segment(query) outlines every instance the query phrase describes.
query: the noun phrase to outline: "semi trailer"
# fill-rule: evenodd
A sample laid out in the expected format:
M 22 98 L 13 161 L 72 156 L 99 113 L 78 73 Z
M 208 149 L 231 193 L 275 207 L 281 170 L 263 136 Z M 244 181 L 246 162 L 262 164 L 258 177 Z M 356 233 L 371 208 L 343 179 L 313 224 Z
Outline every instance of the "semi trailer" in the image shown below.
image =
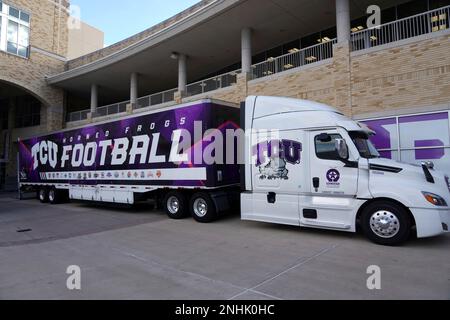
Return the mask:
M 193 102 L 126 116 L 121 119 L 88 125 L 28 139 L 19 139 L 19 159 L 18 170 L 20 190 L 35 190 L 41 202 L 60 203 L 69 199 L 102 202 L 131 204 L 152 199 L 160 203 L 170 218 L 180 219 L 190 215 L 199 222 L 211 222 L 234 208 L 240 208 L 242 220 L 247 220 L 350 232 L 356 232 L 359 228 L 373 242 L 385 245 L 394 245 L 404 242 L 414 231 L 419 238 L 435 236 L 447 232 L 450 221 L 450 180 L 448 176 L 434 169 L 431 163 L 414 165 L 381 158 L 369 138 L 375 133 L 365 125 L 349 118 L 330 106 L 310 101 L 277 97 L 250 96 L 240 105 L 209 99 Z

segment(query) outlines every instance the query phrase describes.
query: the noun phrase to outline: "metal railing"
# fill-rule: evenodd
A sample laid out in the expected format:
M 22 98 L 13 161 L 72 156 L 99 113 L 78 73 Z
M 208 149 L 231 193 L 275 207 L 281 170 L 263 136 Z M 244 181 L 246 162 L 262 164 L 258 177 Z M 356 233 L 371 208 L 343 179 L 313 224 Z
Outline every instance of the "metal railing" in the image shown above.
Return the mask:
M 86 110 L 77 111 L 75 112 L 71 112 L 67 114 L 67 122 L 72 122 L 85 120 L 88 118 L 88 114 L 90 111 L 90 109 L 86 109 Z
M 376 28 L 369 29 L 356 32 L 351 35 L 352 47 L 352 51 L 358 51 L 398 41 L 443 30 L 449 29 L 450 25 L 450 6 L 446 6 L 441 8 L 384 24 Z
M 325 60 L 333 57 L 333 46 L 337 41 L 337 39 L 330 39 L 330 40 L 313 46 L 302 49 L 297 49 L 296 51 L 278 57 L 270 58 L 265 61 L 252 66 L 252 78 L 256 79 L 268 76 L 295 68 Z
M 175 99 L 174 95 L 178 88 L 174 88 L 176 89 L 173 89 L 157 93 L 142 97 L 137 99 L 137 104 L 134 109 L 138 109 L 152 106 L 174 101 Z
M 237 83 L 237 76 L 242 70 L 236 70 L 231 72 L 230 72 L 213 77 L 187 85 L 186 90 L 188 96 L 192 96 L 212 91 L 223 88 L 229 87 Z
M 93 116 L 94 117 L 101 117 L 108 116 L 114 114 L 126 112 L 126 106 L 131 102 L 129 101 L 123 101 L 125 102 L 121 102 L 109 105 L 104 106 L 97 108 Z

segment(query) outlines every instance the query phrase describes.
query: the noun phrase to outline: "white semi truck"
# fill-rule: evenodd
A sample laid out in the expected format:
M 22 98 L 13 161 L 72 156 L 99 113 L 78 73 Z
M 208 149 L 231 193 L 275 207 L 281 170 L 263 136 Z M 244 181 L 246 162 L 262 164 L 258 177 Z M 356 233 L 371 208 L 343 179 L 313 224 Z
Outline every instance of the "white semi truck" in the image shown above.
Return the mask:
M 417 166 L 381 158 L 369 139 L 374 133 L 370 128 L 345 116 L 329 106 L 309 101 L 276 97 L 250 96 L 241 106 L 209 99 L 128 116 L 118 120 L 90 125 L 29 139 L 19 139 L 19 166 L 20 188 L 37 190 L 41 202 L 58 203 L 68 199 L 124 203 L 130 204 L 151 198 L 159 200 L 170 218 L 179 219 L 190 215 L 200 222 L 211 222 L 240 202 L 241 219 L 306 227 L 355 232 L 359 227 L 370 240 L 382 245 L 394 245 L 404 242 L 414 231 L 419 238 L 435 236 L 447 232 L 450 221 L 450 178 L 434 169 L 430 163 Z

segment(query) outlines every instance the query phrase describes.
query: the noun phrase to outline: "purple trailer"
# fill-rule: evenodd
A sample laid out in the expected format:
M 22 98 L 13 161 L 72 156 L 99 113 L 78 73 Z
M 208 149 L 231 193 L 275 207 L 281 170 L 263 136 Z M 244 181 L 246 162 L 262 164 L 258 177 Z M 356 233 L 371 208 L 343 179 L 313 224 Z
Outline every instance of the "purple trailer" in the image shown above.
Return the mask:
M 240 112 L 238 106 L 225 102 L 210 100 L 203 100 L 195 102 L 128 116 L 118 120 L 93 124 L 78 128 L 53 133 L 45 136 L 19 140 L 19 176 L 21 190 L 28 189 L 37 190 L 40 201 L 55 203 L 70 199 L 117 203 L 133 204 L 137 201 L 153 198 L 160 201 L 171 218 L 181 218 L 188 214 L 187 207 L 196 207 L 198 211 L 192 215 L 201 222 L 211 221 L 219 212 L 229 210 L 232 196 L 238 197 L 238 188 L 240 180 L 237 149 Z M 208 206 L 216 208 L 212 215 L 201 215 Z M 234 140 L 232 144 L 222 141 L 227 137 Z M 190 201 L 195 202 L 190 206 L 185 204 Z

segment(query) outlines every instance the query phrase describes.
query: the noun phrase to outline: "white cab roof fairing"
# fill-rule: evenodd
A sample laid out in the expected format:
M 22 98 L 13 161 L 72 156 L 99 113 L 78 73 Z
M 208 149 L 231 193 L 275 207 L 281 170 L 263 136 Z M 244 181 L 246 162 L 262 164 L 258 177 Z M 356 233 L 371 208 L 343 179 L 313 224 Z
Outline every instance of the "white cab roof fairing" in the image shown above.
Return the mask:
M 255 119 L 276 114 L 295 112 L 320 111 L 327 111 L 336 113 L 341 114 L 339 111 L 327 105 L 311 101 L 291 98 L 283 97 L 277 97 L 261 96 L 253 97 L 255 96 L 247 98 L 255 102 L 255 108 L 253 118 Z
M 333 127 L 340 127 L 344 128 L 348 131 L 362 131 L 373 135 L 373 131 L 363 124 L 353 120 L 344 115 L 334 108 L 327 105 L 311 101 L 289 98 L 280 97 L 252 96 L 247 98 L 247 105 L 254 105 L 253 114 L 253 121 L 255 121 L 255 129 L 273 128 L 274 125 L 278 124 L 277 129 L 285 130 L 298 129 L 307 129 Z

